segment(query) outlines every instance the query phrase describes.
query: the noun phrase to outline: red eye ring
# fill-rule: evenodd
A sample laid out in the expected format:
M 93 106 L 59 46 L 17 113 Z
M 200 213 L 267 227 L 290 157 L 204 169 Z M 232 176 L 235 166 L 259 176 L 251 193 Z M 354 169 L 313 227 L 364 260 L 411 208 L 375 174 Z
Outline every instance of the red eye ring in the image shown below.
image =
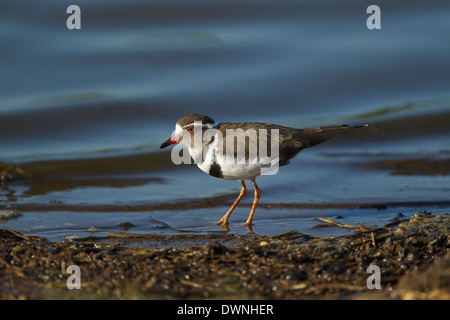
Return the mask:
M 186 128 L 187 132 L 191 135 L 195 134 L 194 133 L 194 126 L 189 126 L 191 127 Z

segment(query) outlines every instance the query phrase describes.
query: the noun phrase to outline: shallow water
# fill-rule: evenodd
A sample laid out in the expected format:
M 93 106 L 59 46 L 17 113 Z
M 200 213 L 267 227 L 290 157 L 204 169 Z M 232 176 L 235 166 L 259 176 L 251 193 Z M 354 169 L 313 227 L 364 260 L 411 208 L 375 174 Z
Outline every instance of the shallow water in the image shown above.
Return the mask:
M 126 1 L 79 1 L 82 18 L 82 30 L 68 30 L 66 9 L 71 3 L 64 1 L 28 1 L 5 2 L 0 9 L 0 161 L 18 165 L 32 174 L 32 178 L 1 183 L 0 209 L 15 209 L 23 215 L 0 222 L 2 226 L 56 240 L 71 236 L 104 235 L 108 232 L 125 230 L 119 223 L 130 222 L 133 226 L 127 232 L 166 234 L 224 232 L 213 224 L 224 214 L 239 192 L 239 182 L 221 180 L 208 176 L 193 166 L 175 166 L 170 159 L 170 150 L 159 150 L 159 145 L 169 137 L 177 120 L 186 113 L 205 113 L 217 121 L 261 121 L 296 127 L 304 127 L 345 123 L 369 123 L 369 127 L 348 134 L 303 152 L 275 175 L 257 178 L 262 194 L 261 203 L 256 212 L 253 229 L 254 233 L 272 235 L 290 230 L 320 236 L 339 235 L 350 231 L 332 227 L 320 228 L 316 217 L 330 217 L 346 224 L 383 225 L 400 212 L 406 216 L 424 210 L 440 213 L 449 211 L 450 123 L 450 26 L 448 1 L 381 1 L 382 30 L 367 30 L 365 9 L 372 3 L 357 1 L 215 1 Z M 230 218 L 231 232 L 248 233 L 243 224 L 249 212 L 253 196 L 250 192 Z

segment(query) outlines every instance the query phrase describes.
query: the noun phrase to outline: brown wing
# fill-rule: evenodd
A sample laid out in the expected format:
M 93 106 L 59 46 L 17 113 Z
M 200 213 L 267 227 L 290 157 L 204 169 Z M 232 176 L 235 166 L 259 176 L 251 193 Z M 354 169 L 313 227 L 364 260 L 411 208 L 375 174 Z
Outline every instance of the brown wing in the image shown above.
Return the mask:
M 302 150 L 319 144 L 332 138 L 347 132 L 352 129 L 362 127 L 364 126 L 354 126 L 342 125 L 318 127 L 299 129 L 281 126 L 265 123 L 219 123 L 218 128 L 222 133 L 225 138 L 226 129 L 242 129 L 244 132 L 249 129 L 254 129 L 257 133 L 258 140 L 262 143 L 266 140 L 259 138 L 259 129 L 266 129 L 267 135 L 268 155 L 271 154 L 270 146 L 271 142 L 271 129 L 278 129 L 279 139 L 279 154 L 280 160 L 279 165 L 282 166 L 288 164 L 290 159 L 294 157 Z M 247 145 L 246 148 L 246 157 L 248 157 L 249 149 L 257 146 Z M 223 150 L 226 150 L 226 145 L 224 140 Z M 235 154 L 236 152 L 236 145 L 235 147 Z

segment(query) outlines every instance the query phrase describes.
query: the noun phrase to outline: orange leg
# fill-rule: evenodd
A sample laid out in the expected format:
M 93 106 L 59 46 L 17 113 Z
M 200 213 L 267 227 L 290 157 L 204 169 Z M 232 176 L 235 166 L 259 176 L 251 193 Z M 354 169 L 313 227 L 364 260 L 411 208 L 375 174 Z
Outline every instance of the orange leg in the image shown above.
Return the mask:
M 235 208 L 239 203 L 241 200 L 245 195 L 247 191 L 247 189 L 245 185 L 244 180 L 241 180 L 241 190 L 239 195 L 235 202 L 233 204 L 228 211 L 216 224 L 221 225 L 227 225 L 229 217 Z
M 253 216 L 259 200 L 260 199 L 261 191 L 258 187 L 255 181 L 251 181 L 255 189 L 255 194 L 254 201 L 252 206 L 251 211 L 247 220 L 245 224 L 247 226 L 251 226 L 252 224 Z

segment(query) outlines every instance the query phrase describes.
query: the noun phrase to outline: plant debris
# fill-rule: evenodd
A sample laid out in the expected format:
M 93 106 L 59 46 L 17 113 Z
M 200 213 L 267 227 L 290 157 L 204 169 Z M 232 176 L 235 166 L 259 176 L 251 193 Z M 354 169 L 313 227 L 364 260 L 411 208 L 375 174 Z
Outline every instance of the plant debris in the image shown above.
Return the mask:
M 31 178 L 31 174 L 26 171 L 23 169 L 15 165 L 8 164 L 1 162 L 0 163 L 0 182 L 10 181 L 15 180 L 27 178 Z
M 272 237 L 249 234 L 241 236 L 230 233 L 216 233 L 205 235 L 182 234 L 175 236 L 147 235 L 130 234 L 125 232 L 113 233 L 103 238 L 90 237 L 63 242 L 50 242 L 43 238 L 23 235 L 8 229 L 0 230 L 0 299 L 359 299 L 372 298 L 395 299 L 450 299 L 450 237 L 450 216 L 446 214 L 434 215 L 424 212 L 405 219 L 399 219 L 384 227 L 363 231 L 359 228 L 353 235 L 325 238 L 317 238 L 290 231 Z M 66 271 L 71 264 L 80 267 L 81 290 L 68 290 L 67 281 L 71 274 Z M 380 268 L 380 289 L 368 289 L 368 279 L 371 275 L 367 268 L 374 264 Z M 139 246 L 150 242 L 166 243 L 166 247 Z

